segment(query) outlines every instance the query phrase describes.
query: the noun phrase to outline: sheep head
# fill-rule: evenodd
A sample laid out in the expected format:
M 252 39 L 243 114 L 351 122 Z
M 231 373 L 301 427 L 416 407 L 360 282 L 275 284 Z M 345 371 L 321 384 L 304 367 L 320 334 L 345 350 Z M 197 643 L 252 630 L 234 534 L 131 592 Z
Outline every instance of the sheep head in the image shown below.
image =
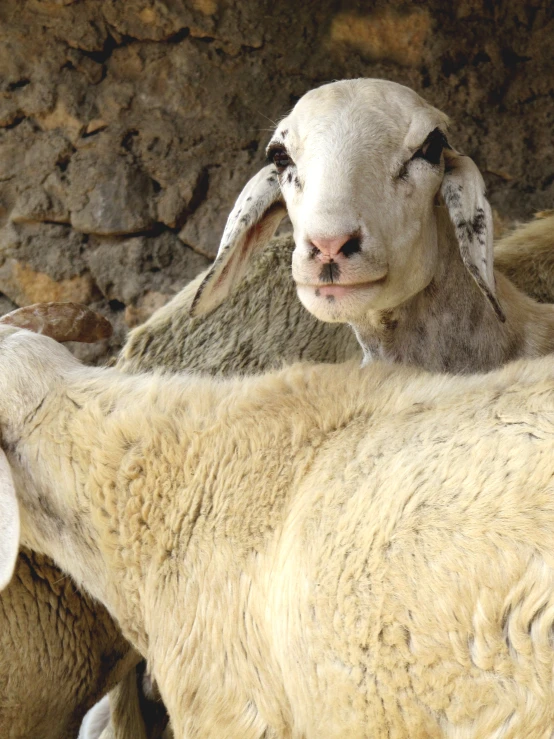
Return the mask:
M 193 316 L 215 308 L 245 273 L 250 256 L 267 243 L 287 211 L 293 225 L 295 245 L 292 270 L 299 297 L 307 309 L 323 321 L 356 323 L 368 311 L 391 310 L 426 288 L 435 273 L 438 258 L 436 205 L 447 205 L 465 265 L 498 314 L 503 317 L 495 296 L 492 242 L 492 218 L 481 175 L 472 161 L 451 149 L 446 139 L 447 117 L 408 88 L 385 80 L 358 79 L 327 84 L 302 96 L 292 112 L 279 123 L 266 151 L 271 162 L 245 186 L 229 217 L 216 260 L 193 301 Z

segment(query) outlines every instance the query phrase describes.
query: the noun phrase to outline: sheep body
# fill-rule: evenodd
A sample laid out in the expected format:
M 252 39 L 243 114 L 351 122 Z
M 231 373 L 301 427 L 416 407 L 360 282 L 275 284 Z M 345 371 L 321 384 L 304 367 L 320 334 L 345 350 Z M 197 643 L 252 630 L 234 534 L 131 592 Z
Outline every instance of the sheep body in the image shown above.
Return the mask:
M 12 739 L 26 739 L 34 734 L 44 739 L 62 739 L 75 733 L 86 711 L 119 681 L 138 660 L 105 609 L 85 595 L 81 596 L 67 576 L 45 557 L 31 553 L 19 557 L 25 583 L 17 574 L 8 589 L 0 594 L 0 683 L 3 699 L 0 703 L 0 736 Z M 190 321 L 188 312 L 198 281 L 192 282 L 150 320 L 145 331 L 140 327 L 132 332 L 120 359 L 127 372 L 134 372 L 159 367 L 177 371 L 188 369 L 220 374 L 261 371 L 300 359 L 335 362 L 362 354 L 349 327 L 325 325 L 310 315 L 296 299 L 294 285 L 290 276 L 290 245 L 287 239 L 277 240 L 273 248 L 260 257 L 258 267 L 238 294 L 227 302 L 215 315 Z M 109 731 L 118 739 L 136 739 L 136 733 L 129 733 L 126 721 L 135 719 L 132 705 L 127 716 L 121 707 Z M 265 286 L 269 275 L 276 276 L 276 290 L 270 295 Z M 72 597 L 67 602 L 60 593 L 60 582 Z M 289 248 L 289 265 L 285 264 L 282 250 Z M 21 652 L 20 633 L 25 633 L 25 652 Z M 32 588 L 25 586 L 26 580 L 34 583 Z M 35 678 L 48 674 L 48 680 Z
M 62 739 L 72 734 L 88 707 L 106 693 L 132 663 L 122 641 L 116 649 L 122 661 L 112 660 L 117 629 L 103 607 L 76 591 L 71 581 L 47 558 L 29 552 L 21 555 L 18 570 L 8 589 L 0 594 L 0 681 L 2 697 L 0 704 L 0 736 L 18 739 L 40 734 L 41 739 Z M 337 361 L 362 355 L 348 326 L 320 323 L 299 304 L 289 267 L 293 245 L 292 237 L 282 237 L 254 259 L 253 268 L 238 291 L 218 309 L 203 318 L 191 319 L 188 314 L 200 276 L 146 323 L 131 332 L 118 364 L 129 373 L 157 367 L 179 371 L 185 369 L 203 370 L 215 374 L 260 371 L 305 357 L 313 361 Z M 552 273 L 552 218 L 527 224 L 499 242 L 496 248 L 499 269 L 506 272 L 520 287 L 540 299 L 553 302 Z M 280 329 L 266 334 L 268 302 L 274 306 L 272 325 Z M 120 726 L 113 726 L 117 739 L 131 739 Z M 72 597 L 65 601 L 61 589 Z M 276 288 L 267 289 L 270 281 Z
M 488 375 L 466 377 L 430 376 L 420 371 L 376 363 L 362 372 L 352 363 L 344 365 L 299 365 L 261 377 L 223 381 L 192 377 L 124 376 L 116 371 L 83 368 L 59 346 L 43 337 L 2 333 L 0 415 L 5 448 L 14 472 L 22 513 L 23 541 L 44 550 L 116 615 L 130 641 L 147 657 L 178 736 L 264 737 L 489 736 L 508 730 L 513 736 L 542 737 L 554 731 L 553 652 L 549 637 L 554 621 L 554 362 L 549 358 L 516 363 Z M 16 359 L 23 404 L 7 371 Z M 36 490 L 48 490 L 48 506 L 36 506 Z M 24 420 L 42 397 L 30 429 Z

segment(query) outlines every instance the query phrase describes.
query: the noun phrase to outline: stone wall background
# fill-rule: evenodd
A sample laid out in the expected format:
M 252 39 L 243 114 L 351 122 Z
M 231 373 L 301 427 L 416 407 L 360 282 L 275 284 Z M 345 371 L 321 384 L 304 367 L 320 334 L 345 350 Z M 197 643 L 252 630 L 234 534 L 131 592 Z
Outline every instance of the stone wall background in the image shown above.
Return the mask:
M 362 76 L 386 77 L 411 86 L 452 117 L 451 139 L 455 146 L 475 158 L 485 176 L 498 228 L 554 205 L 554 4 L 547 0 L 477 0 L 410 2 L 355 2 L 332 0 L 0 0 L 0 312 L 41 300 L 77 300 L 96 306 L 113 321 L 117 331 L 108 343 L 79 349 L 82 357 L 97 362 L 118 349 L 128 328 L 143 320 L 207 265 L 216 251 L 225 219 L 239 190 L 265 159 L 263 152 L 273 122 L 286 113 L 306 90 L 333 79 Z

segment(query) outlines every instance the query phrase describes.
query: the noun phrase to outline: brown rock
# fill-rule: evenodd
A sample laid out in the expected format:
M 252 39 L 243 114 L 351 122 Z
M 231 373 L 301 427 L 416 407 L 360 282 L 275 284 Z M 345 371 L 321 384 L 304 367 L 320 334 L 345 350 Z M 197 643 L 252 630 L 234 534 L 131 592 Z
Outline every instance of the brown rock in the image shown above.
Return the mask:
M 125 5 L 115 3 L 105 3 L 102 10 L 106 19 L 120 34 L 144 40 L 151 40 L 158 41 L 170 38 L 183 29 L 193 27 L 206 34 L 213 31 L 213 27 L 203 13 L 196 12 L 195 4 L 180 0 L 174 0 L 170 3 L 154 2 L 147 0 L 126 0 Z
M 62 200 L 53 193 L 54 187 L 50 187 L 50 192 L 42 186 L 35 186 L 23 191 L 19 195 L 13 208 L 10 215 L 12 222 L 19 223 L 29 221 L 43 221 L 63 223 L 69 223 L 69 213 Z
M 86 130 L 86 134 L 89 135 L 97 132 L 106 128 L 107 124 L 102 118 L 97 118 L 90 121 L 87 125 Z
M 192 5 L 194 9 L 200 11 L 204 15 L 208 16 L 216 13 L 218 9 L 218 5 L 216 0 L 192 0 Z
M 71 47 L 91 52 L 99 51 L 103 48 L 107 38 L 108 32 L 101 10 L 102 3 L 90 2 L 84 4 L 80 2 L 46 2 L 42 0 L 28 0 L 20 15 L 22 22 L 28 24 L 33 21 L 43 29 L 48 30 L 54 35 L 58 35 L 62 27 L 66 43 Z
M 69 49 L 67 53 L 67 59 L 77 71 L 81 72 L 89 83 L 94 85 L 99 83 L 101 81 L 103 74 L 103 65 L 77 49 Z
M 330 38 L 332 44 L 346 45 L 352 47 L 368 58 L 374 60 L 391 60 L 403 65 L 415 66 L 421 63 L 426 42 L 431 26 L 431 19 L 428 12 L 420 9 L 400 13 L 390 9 L 365 16 L 352 13 L 342 13 L 336 16 L 331 23 Z
M 171 296 L 161 293 L 153 291 L 149 291 L 139 298 L 136 304 L 127 306 L 125 310 L 124 317 L 125 323 L 128 328 L 132 328 L 146 321 L 153 313 L 164 305 L 169 300 Z
M 176 179 L 175 183 L 166 187 L 159 196 L 157 208 L 158 220 L 171 228 L 178 228 L 182 226 L 187 215 L 193 211 L 197 204 L 198 197 L 202 196 L 202 188 L 207 187 L 207 175 L 194 167 Z
M 108 138 L 99 145 L 94 144 L 89 148 L 82 148 L 71 159 L 68 172 L 70 183 L 68 200 L 71 224 L 79 232 L 106 235 L 129 234 L 149 229 L 154 224 L 154 186 L 152 181 L 133 161 L 129 155 L 121 154 L 115 158 L 107 144 Z
M 150 291 L 172 296 L 179 289 L 209 264 L 208 260 L 180 243 L 177 237 L 171 231 L 154 238 L 148 238 L 144 236 L 122 239 L 99 239 L 92 243 L 86 257 L 92 277 L 107 300 L 116 301 L 124 306 L 137 305 L 142 295 Z
M 16 326 L 41 334 L 48 336 L 59 342 L 73 341 L 77 342 L 92 343 L 108 338 L 113 334 L 113 329 L 110 323 L 104 316 L 82 304 L 69 302 L 49 302 L 33 304 L 16 310 L 0 317 L 0 323 Z
M 175 228 L 182 222 L 192 195 L 192 189 L 187 193 L 188 197 L 183 198 L 179 188 L 176 184 L 164 190 L 159 199 L 157 208 L 158 220 L 171 228 Z
M 34 271 L 47 274 L 56 282 L 83 274 L 87 269 L 87 265 L 83 255 L 87 238 L 67 226 L 59 224 L 29 222 L 17 224 L 9 221 L 0 231 L 0 266 L 8 259 L 12 258 L 19 262 L 28 264 Z
M 24 306 L 41 302 L 68 302 L 86 303 L 90 302 L 94 294 L 94 283 L 89 275 L 78 276 L 56 282 L 46 274 L 37 272 L 24 263 L 20 263 L 13 259 L 8 259 L 0 269 L 0 290 L 11 300 L 19 306 Z

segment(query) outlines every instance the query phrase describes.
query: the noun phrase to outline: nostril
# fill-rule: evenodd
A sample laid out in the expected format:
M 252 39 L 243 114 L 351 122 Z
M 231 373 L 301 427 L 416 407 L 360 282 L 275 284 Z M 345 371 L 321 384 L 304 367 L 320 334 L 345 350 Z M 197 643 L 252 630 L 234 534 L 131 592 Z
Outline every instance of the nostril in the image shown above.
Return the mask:
M 359 237 L 354 237 L 350 239 L 341 247 L 340 252 L 343 256 L 347 258 L 356 253 L 360 252 L 361 250 L 360 240 Z
M 309 251 L 309 258 L 324 261 L 331 261 L 334 259 L 347 258 L 356 253 L 361 251 L 361 242 L 360 235 L 351 233 L 343 236 L 338 236 L 330 238 L 324 237 L 308 238 L 307 243 Z
M 313 245 L 315 244 L 310 244 L 309 247 L 309 258 L 314 259 L 321 253 L 317 246 Z

